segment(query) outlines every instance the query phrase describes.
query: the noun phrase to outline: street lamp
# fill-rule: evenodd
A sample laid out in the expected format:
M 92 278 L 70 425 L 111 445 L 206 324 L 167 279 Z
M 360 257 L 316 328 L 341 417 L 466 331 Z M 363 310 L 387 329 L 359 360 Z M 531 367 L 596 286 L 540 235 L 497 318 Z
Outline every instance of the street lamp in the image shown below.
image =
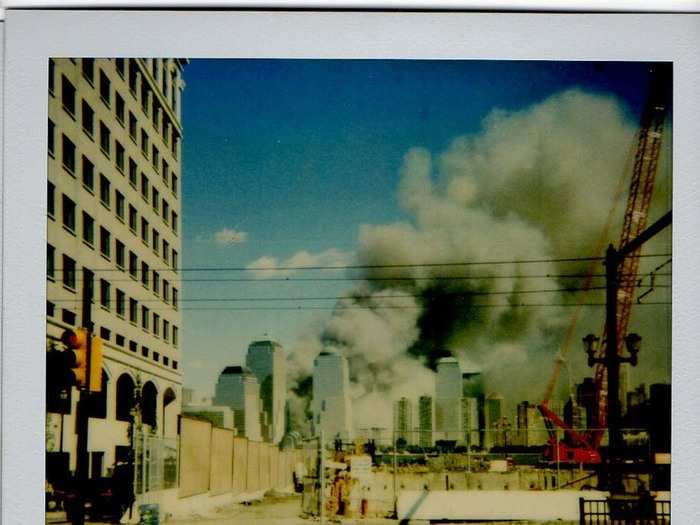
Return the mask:
M 640 350 L 641 346 L 641 336 L 635 333 L 629 333 L 625 338 L 625 344 L 630 356 L 626 361 L 625 361 L 623 357 L 623 362 L 628 362 L 633 366 L 636 366 L 637 362 L 637 356 Z
M 598 342 L 601 339 L 593 334 L 589 334 L 583 338 L 582 341 L 584 345 L 584 350 L 588 357 L 588 366 L 591 367 L 596 363 L 595 357 L 598 351 Z

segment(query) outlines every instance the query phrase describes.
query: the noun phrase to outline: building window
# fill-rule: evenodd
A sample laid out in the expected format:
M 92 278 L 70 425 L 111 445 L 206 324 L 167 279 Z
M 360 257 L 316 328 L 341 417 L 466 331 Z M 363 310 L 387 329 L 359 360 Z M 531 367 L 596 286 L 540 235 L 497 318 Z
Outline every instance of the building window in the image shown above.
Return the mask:
M 163 280 L 163 293 L 162 297 L 165 302 L 169 302 L 170 298 L 170 285 L 168 281 L 167 280 Z
M 169 340 L 170 332 L 170 322 L 164 319 L 162 325 L 163 331 L 162 335 L 164 340 L 167 341 Z
M 178 229 L 178 215 L 174 211 L 172 212 L 171 213 L 171 227 L 174 232 L 177 233 Z
M 178 328 L 177 326 L 173 326 L 172 329 L 172 343 L 174 347 L 177 347 L 178 345 Z
M 177 311 L 178 307 L 178 291 L 177 289 L 173 287 L 172 290 L 172 304 L 175 310 L 176 309 Z
M 111 300 L 110 285 L 108 281 L 101 279 L 100 282 L 100 304 L 103 308 L 110 309 L 111 305 Z
M 129 302 L 129 321 L 132 323 L 136 324 L 138 321 L 138 304 L 136 300 L 130 297 Z
M 137 82 L 138 78 L 138 67 L 135 59 L 128 59 L 128 66 L 129 74 L 128 81 L 130 92 L 136 97 Z
M 129 350 L 135 353 L 138 349 L 138 346 L 136 342 L 134 341 L 130 341 L 129 344 Z
M 141 237 L 144 244 L 148 244 L 148 235 L 150 230 L 148 221 L 146 219 L 142 217 L 141 220 Z
M 55 80 L 55 63 L 53 59 L 49 59 L 49 70 L 48 75 L 49 91 L 52 95 L 54 94 Z
M 100 200 L 103 205 L 109 209 L 111 202 L 111 185 L 109 180 L 102 174 L 100 176 Z
M 159 329 L 160 331 L 160 319 L 159 315 L 154 313 L 153 316 L 153 325 L 152 329 L 153 333 L 158 338 L 160 334 Z
M 162 163 L 162 167 L 161 174 L 164 184 L 165 182 L 166 188 L 168 185 L 169 173 L 169 166 L 167 162 L 166 163 L 165 158 L 163 158 Z
M 129 205 L 129 227 L 131 231 L 135 233 L 137 228 L 137 224 L 138 218 L 137 211 L 135 207 L 131 205 Z
M 144 357 L 148 357 L 150 352 L 148 347 L 142 346 L 142 356 Z
M 109 129 L 101 120 L 100 125 L 100 146 L 103 153 L 108 157 L 110 156 L 110 152 L 111 134 Z
M 122 173 L 124 173 L 125 165 L 125 150 L 122 144 L 118 141 L 115 142 L 116 162 L 116 166 L 118 170 Z
M 129 254 L 129 273 L 131 277 L 135 279 L 137 278 L 138 270 L 138 259 L 135 253 L 134 253 L 130 251 Z
M 125 338 L 124 336 L 120 334 L 116 334 L 115 338 L 115 342 L 117 346 L 124 347 L 125 343 Z
M 47 139 L 48 143 L 48 152 L 51 157 L 54 157 L 55 145 L 55 126 L 54 122 L 50 119 L 48 119 L 48 135 Z
M 141 195 L 146 202 L 148 202 L 149 184 L 147 176 L 143 173 L 141 175 Z
M 152 207 L 157 214 L 159 213 L 159 208 L 160 198 L 158 190 L 154 189 L 153 187 L 152 194 Z
M 135 161 L 131 158 L 129 158 L 129 181 L 132 187 L 136 188 L 137 180 L 137 166 Z
M 76 284 L 76 263 L 73 259 L 66 255 L 63 255 L 63 262 L 62 260 L 63 268 L 62 267 L 63 275 L 63 285 L 72 290 L 75 290 Z
M 116 189 L 115 194 L 116 215 L 123 223 L 125 216 L 125 198 L 123 194 L 122 194 Z
M 125 245 L 120 241 L 116 239 L 116 264 L 119 269 L 123 270 L 125 266 Z
M 111 102 L 111 84 L 108 78 L 103 71 L 100 71 L 100 84 L 99 88 L 101 100 L 109 107 Z
M 62 104 L 63 108 L 71 117 L 71 118 L 75 119 L 75 98 L 76 92 L 75 88 L 71 82 L 64 76 L 62 76 Z
M 170 125 L 169 118 L 168 120 L 164 113 L 164 119 L 163 128 L 162 132 L 163 140 L 166 146 L 169 145 Z
M 147 381 L 142 388 L 142 403 L 141 410 L 142 414 L 141 417 L 143 423 L 152 427 L 156 427 L 157 421 L 157 391 L 155 386 L 151 381 Z
M 134 408 L 134 395 L 135 385 L 133 380 L 128 374 L 124 373 L 118 379 L 116 385 L 116 419 L 122 421 L 132 421 L 132 412 Z
M 125 119 L 125 103 L 123 98 L 118 94 L 120 93 L 115 93 L 115 115 L 119 123 L 123 126 Z
M 54 280 L 55 270 L 55 248 L 51 245 L 47 243 L 47 261 L 46 265 L 47 276 L 50 280 Z
M 75 313 L 71 311 L 66 309 L 62 309 L 62 322 L 63 322 L 69 325 L 74 326 L 76 325 L 76 315 Z
M 159 153 L 155 145 L 152 148 L 152 165 L 154 169 L 154 171 L 158 172 L 160 167 L 160 158 Z
M 123 318 L 125 314 L 126 303 L 125 299 L 126 299 L 125 293 L 121 290 L 117 289 L 116 292 L 116 311 L 117 315 Z
M 129 134 L 132 141 L 136 142 L 137 138 L 137 120 L 135 116 L 132 112 L 129 112 Z
M 153 291 L 157 296 L 159 293 L 160 281 L 160 277 L 158 273 L 154 271 L 153 273 L 152 286 Z
M 88 103 L 84 100 L 82 100 L 82 110 L 81 115 L 82 127 L 85 133 L 89 135 L 92 138 L 94 135 L 94 111 Z
M 162 200 L 161 213 L 161 214 L 163 221 L 167 224 L 169 220 L 169 212 L 170 214 L 169 206 L 168 202 L 164 199 Z
M 66 135 L 62 135 L 62 161 L 63 167 L 67 170 L 72 174 L 74 174 L 75 168 L 75 156 L 76 150 L 75 145 Z
M 171 265 L 173 270 L 177 271 L 178 267 L 178 252 L 174 250 L 172 250 L 172 260 Z
M 146 158 L 148 157 L 149 139 L 148 134 L 142 128 L 141 133 L 141 150 L 143 154 Z
M 179 369 L 178 368 L 178 362 L 174 360 L 173 360 L 172 364 L 172 368 L 175 370 Z
M 164 262 L 168 263 L 170 256 L 170 251 L 169 244 L 167 240 L 163 239 L 163 251 L 162 255 L 163 259 Z
M 149 330 L 149 318 L 150 314 L 149 309 L 145 306 L 142 305 L 141 310 L 141 320 L 142 328 L 147 331 Z
M 75 215 L 76 211 L 76 207 L 74 202 L 64 194 L 62 198 L 62 212 L 63 226 L 69 230 L 74 234 L 76 225 L 75 223 L 76 219 Z
M 144 287 L 148 288 L 149 280 L 149 265 L 146 263 L 142 261 L 141 266 L 141 280 Z
M 169 364 L 169 358 L 167 356 L 163 356 L 163 364 L 166 366 L 170 365 Z
M 160 358 L 160 354 L 157 352 L 153 352 L 152 358 L 155 362 L 159 362 Z
M 111 237 L 110 232 L 103 227 L 100 227 L 100 250 L 102 255 L 108 259 L 110 258 L 111 254 Z
M 82 183 L 85 188 L 92 193 L 94 192 L 94 165 L 84 154 L 82 157 Z
M 52 219 L 55 214 L 55 186 L 50 182 L 48 182 L 47 189 L 47 213 Z
M 55 315 L 55 305 L 53 302 L 47 301 L 46 306 L 46 312 L 47 316 L 52 317 L 56 316 Z
M 83 241 L 90 245 L 92 247 L 94 243 L 94 219 L 89 215 L 85 211 L 82 214 L 82 235 Z
M 83 76 L 91 85 L 94 84 L 94 66 L 95 62 L 94 58 L 83 58 L 81 62 Z
M 171 178 L 171 189 L 174 195 L 177 196 L 178 192 L 178 178 L 174 173 Z
M 152 234 L 152 246 L 153 250 L 157 255 L 160 245 L 160 237 L 158 231 L 154 228 L 153 227 Z
M 149 114 L 149 90 L 147 85 L 144 80 L 141 85 L 141 106 L 144 113 L 148 118 Z
M 125 72 L 125 59 L 123 58 L 116 58 L 115 61 L 115 66 L 117 71 L 121 78 L 124 78 Z

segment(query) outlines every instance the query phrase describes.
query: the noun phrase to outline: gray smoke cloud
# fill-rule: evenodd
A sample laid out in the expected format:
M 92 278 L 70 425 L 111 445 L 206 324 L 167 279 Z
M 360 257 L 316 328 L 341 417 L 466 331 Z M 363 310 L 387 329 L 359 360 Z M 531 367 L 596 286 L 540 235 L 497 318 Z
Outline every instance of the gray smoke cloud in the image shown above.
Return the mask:
M 463 371 L 483 371 L 487 390 L 503 392 L 511 406 L 523 399 L 539 400 L 572 309 L 552 307 L 522 307 L 520 303 L 556 304 L 576 302 L 576 294 L 565 291 L 530 295 L 521 292 L 581 286 L 580 280 L 561 280 L 555 275 L 585 271 L 586 264 L 558 263 L 438 266 L 463 261 L 511 261 L 585 256 L 592 255 L 614 201 L 622 175 L 629 166 L 636 127 L 615 97 L 589 94 L 576 89 L 562 92 L 521 111 L 493 110 L 484 120 L 478 133 L 455 138 L 445 151 L 435 154 L 418 146 L 405 153 L 397 195 L 400 206 L 412 216 L 412 221 L 360 226 L 357 260 L 362 265 L 419 265 L 396 268 L 369 268 L 361 274 L 368 279 L 346 295 L 325 325 L 317 326 L 293 346 L 290 364 L 297 421 L 303 421 L 306 391 L 298 386 L 308 380 L 314 356 L 326 345 L 340 349 L 349 360 L 356 428 L 391 427 L 392 402 L 399 398 L 433 394 L 435 361 L 450 353 L 459 359 Z M 602 312 L 585 313 L 582 326 L 598 331 Z M 619 228 L 627 190 L 625 184 L 612 222 Z M 668 203 L 668 185 L 654 196 L 659 209 Z M 618 233 L 613 227 L 608 238 L 617 239 Z M 340 309 L 351 305 L 366 309 Z

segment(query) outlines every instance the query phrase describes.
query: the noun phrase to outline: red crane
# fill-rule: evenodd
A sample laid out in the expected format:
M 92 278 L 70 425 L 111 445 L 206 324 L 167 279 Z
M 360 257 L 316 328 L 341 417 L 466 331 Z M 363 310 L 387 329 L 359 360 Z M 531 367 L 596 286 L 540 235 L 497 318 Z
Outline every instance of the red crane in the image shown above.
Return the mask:
M 669 93 L 667 89 L 669 66 L 657 64 L 651 68 L 647 103 L 643 112 L 637 140 L 625 214 L 618 247 L 625 246 L 645 229 L 657 170 Z M 549 438 L 545 451 L 545 460 L 578 463 L 600 463 L 599 448 L 607 422 L 607 377 L 605 365 L 598 364 L 595 369 L 596 419 L 585 433 L 571 428 L 548 407 L 566 353 L 573 339 L 576 324 L 582 310 L 579 304 L 568 327 L 560 353 L 557 359 L 542 403 L 538 406 L 549 432 Z M 622 352 L 622 347 L 629 323 L 634 290 L 637 280 L 640 247 L 634 252 L 626 257 L 620 267 L 620 279 L 617 297 L 617 312 L 618 355 Z M 595 252 L 601 254 L 612 220 L 613 207 Z M 605 356 L 608 326 L 604 326 L 598 357 Z M 591 264 L 582 288 L 589 289 L 596 261 Z M 568 438 L 568 443 L 558 440 L 555 427 L 562 428 Z

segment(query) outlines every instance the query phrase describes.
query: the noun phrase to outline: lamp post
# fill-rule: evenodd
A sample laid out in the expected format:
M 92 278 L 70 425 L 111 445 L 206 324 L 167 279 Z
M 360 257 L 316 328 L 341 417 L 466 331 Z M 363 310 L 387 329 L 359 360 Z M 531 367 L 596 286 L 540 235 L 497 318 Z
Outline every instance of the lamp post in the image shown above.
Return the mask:
M 588 366 L 599 364 L 606 366 L 608 374 L 608 390 L 607 419 L 609 435 L 608 462 L 605 484 L 611 492 L 618 493 L 623 491 L 622 474 L 619 463 L 622 446 L 622 434 L 620 426 L 621 416 L 621 407 L 619 395 L 619 369 L 621 363 L 628 363 L 632 366 L 636 366 L 641 345 L 641 337 L 635 333 L 631 333 L 625 336 L 624 340 L 629 356 L 623 356 L 617 353 L 616 337 L 610 335 L 617 330 L 608 330 L 608 338 L 605 355 L 597 357 L 599 338 L 593 334 L 589 334 L 582 339 L 584 350 L 588 358 Z

